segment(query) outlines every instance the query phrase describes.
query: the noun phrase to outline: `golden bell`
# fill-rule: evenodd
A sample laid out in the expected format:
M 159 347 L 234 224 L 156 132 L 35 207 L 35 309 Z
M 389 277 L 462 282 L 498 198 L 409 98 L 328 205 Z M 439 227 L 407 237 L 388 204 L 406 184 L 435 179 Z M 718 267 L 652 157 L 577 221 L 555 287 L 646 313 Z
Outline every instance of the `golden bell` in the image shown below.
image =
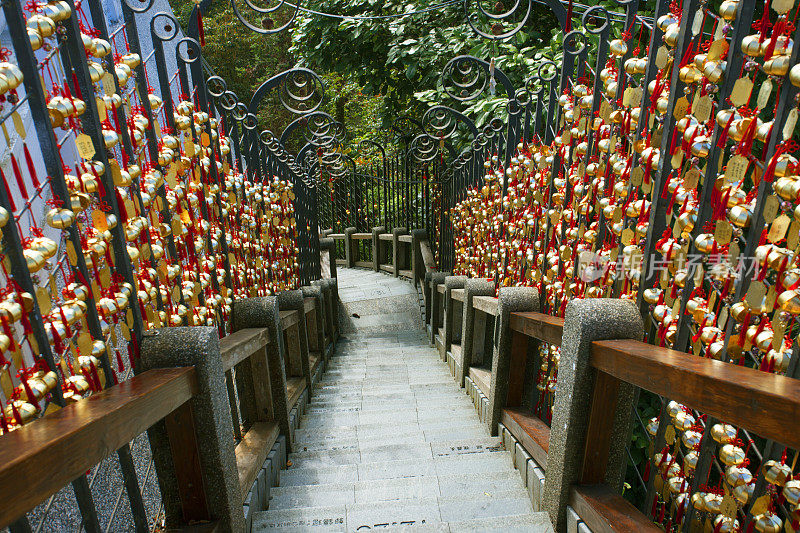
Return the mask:
M 36 31 L 44 38 L 52 36 L 55 32 L 56 28 L 56 24 L 51 18 L 38 14 L 34 14 L 27 19 L 27 27 Z
M 744 450 L 740 447 L 733 444 L 724 444 L 719 453 L 720 460 L 727 466 L 739 466 L 744 462 L 745 458 Z
M 776 56 L 764 62 L 763 67 L 765 73 L 772 76 L 785 76 L 789 70 L 790 62 L 790 58 L 787 56 Z
M 784 497 L 789 504 L 793 506 L 797 506 L 800 502 L 800 479 L 794 479 L 786 482 L 783 488 L 782 493 Z
M 745 485 L 740 485 L 734 488 L 732 492 L 736 500 L 743 505 L 747 503 L 752 495 L 754 488 L 755 484 L 743 484 Z
M 768 511 L 763 514 L 755 517 L 755 529 L 760 533 L 781 533 L 783 530 L 783 520 L 775 514 Z
M 713 531 L 717 533 L 734 533 L 740 531 L 740 527 L 739 522 L 736 518 L 723 515 L 717 515 L 713 521 Z
M 719 14 L 724 20 L 729 21 L 733 21 L 735 20 L 739 4 L 739 0 L 724 0 L 720 6 L 719 10 Z
M 732 487 L 736 487 L 743 484 L 748 484 L 753 480 L 753 476 L 748 469 L 736 466 L 728 466 L 725 471 L 725 481 Z
M 792 67 L 789 73 L 789 78 L 792 84 L 800 88 L 800 62 Z
M 90 61 L 88 64 L 88 68 L 90 76 L 92 83 L 98 83 L 102 78 L 105 73 L 103 66 L 97 62 Z
M 777 301 L 777 305 L 784 311 L 794 315 L 800 314 L 800 293 L 796 290 L 786 290 L 780 294 Z
M 40 252 L 36 250 L 29 249 L 25 249 L 23 252 L 29 272 L 34 273 L 42 269 L 47 263 L 45 256 Z
M 763 463 L 762 468 L 762 473 L 763 471 L 765 481 L 776 486 L 782 487 L 792 475 L 792 471 L 790 466 L 774 460 L 768 460 Z
M 625 41 L 618 39 L 613 39 L 609 44 L 609 53 L 616 57 L 620 57 L 625 55 L 628 51 L 628 47 Z
M 760 37 L 757 33 L 752 35 L 749 35 L 743 38 L 741 42 L 741 50 L 743 54 L 752 57 L 759 57 L 763 55 L 763 50 L 760 41 Z
M 672 48 L 676 46 L 680 30 L 680 25 L 676 22 L 673 23 L 666 27 L 664 32 L 663 39 L 666 45 Z
M 126 65 L 129 69 L 133 70 L 141 64 L 141 58 L 138 54 L 129 52 L 123 55 L 120 59 L 121 62 Z

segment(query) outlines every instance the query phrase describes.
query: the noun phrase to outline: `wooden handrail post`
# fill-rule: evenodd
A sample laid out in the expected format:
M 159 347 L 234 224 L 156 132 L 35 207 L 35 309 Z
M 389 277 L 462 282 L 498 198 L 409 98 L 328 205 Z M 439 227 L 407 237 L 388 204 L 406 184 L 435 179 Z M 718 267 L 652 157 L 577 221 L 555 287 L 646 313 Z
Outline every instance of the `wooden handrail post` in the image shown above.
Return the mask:
M 273 296 L 238 299 L 233 301 L 230 320 L 231 328 L 233 332 L 243 329 L 252 328 L 264 328 L 268 329 L 269 341 L 266 351 L 267 364 L 272 401 L 273 417 L 278 424 L 281 432 L 287 438 L 287 447 L 291 447 L 293 434 L 289 419 L 288 399 L 286 392 L 286 376 L 284 367 L 283 340 L 277 297 Z
M 560 532 L 566 530 L 566 509 L 569 502 L 571 487 L 583 481 L 603 482 L 615 490 L 621 490 L 626 465 L 625 448 L 628 441 L 634 406 L 634 387 L 624 383 L 614 383 L 597 374 L 590 364 L 592 341 L 613 339 L 642 339 L 644 330 L 641 317 L 634 303 L 628 300 L 594 298 L 570 301 L 566 309 L 561 351 L 550 436 L 542 507 L 548 512 L 556 530 Z M 583 459 L 586 453 L 591 464 Z
M 426 271 L 423 279 L 423 297 L 425 308 L 425 319 L 424 319 L 426 327 L 431 327 L 432 305 L 432 289 L 431 291 L 432 283 L 432 278 L 433 272 L 429 271 Z
M 412 238 L 411 253 L 411 262 L 412 278 L 415 288 L 424 279 L 425 267 L 422 254 L 421 243 L 427 239 L 427 232 L 423 229 L 415 229 L 411 231 Z
M 309 352 L 313 351 L 317 351 L 323 359 L 324 363 L 327 363 L 328 357 L 326 347 L 324 331 L 324 315 L 323 292 L 321 287 L 317 286 L 303 286 L 301 288 L 304 298 L 314 298 L 314 309 L 312 315 L 312 324 L 307 321 L 309 348 Z
M 433 272 L 431 278 L 431 296 L 430 300 L 431 304 L 431 321 L 430 342 L 432 346 L 435 346 L 438 329 L 443 319 L 443 310 L 442 301 L 437 289 L 438 285 L 443 284 L 446 276 L 450 273 L 442 272 Z
M 372 228 L 372 267 L 375 272 L 379 271 L 384 258 L 384 246 L 379 237 L 382 234 L 386 233 L 386 226 L 378 226 Z
M 287 356 L 288 360 L 299 362 L 302 373 L 305 380 L 309 396 L 311 395 L 312 381 L 308 346 L 307 327 L 305 318 L 303 294 L 302 290 L 298 289 L 297 290 L 285 291 L 278 293 L 277 298 L 280 311 L 290 310 L 298 312 L 297 324 L 289 328 L 287 334 L 291 336 L 291 342 L 289 343 Z
M 469 368 L 473 362 L 476 334 L 478 334 L 479 340 L 484 338 L 485 330 L 485 325 L 478 324 L 480 331 L 476 332 L 476 314 L 473 305 L 473 296 L 493 296 L 495 289 L 494 285 L 491 281 L 484 279 L 466 279 L 464 286 L 464 300 L 463 304 L 464 310 L 461 335 L 462 343 L 460 370 L 457 370 L 456 380 L 462 388 L 464 385 L 464 378 L 469 375 Z M 485 316 L 482 312 L 478 314 Z
M 462 289 L 466 280 L 466 276 L 446 276 L 444 284 L 445 287 L 444 302 L 444 337 L 442 340 L 443 351 L 442 358 L 446 360 L 446 354 L 450 350 L 454 339 L 460 339 L 463 316 L 463 309 L 460 315 L 455 314 L 455 308 L 462 303 L 452 299 L 452 289 Z
M 163 328 L 146 332 L 142 340 L 140 372 L 152 369 L 185 366 L 195 366 L 198 385 L 198 394 L 176 411 L 150 428 L 148 434 L 161 493 L 168 527 L 178 527 L 197 520 L 218 519 L 220 531 L 239 532 L 244 530 L 245 524 L 234 452 L 233 431 L 217 331 L 214 327 L 189 327 Z
M 531 287 L 501 287 L 498 294 L 498 312 L 495 324 L 495 343 L 492 358 L 492 366 L 489 402 L 489 415 L 486 420 L 491 435 L 497 435 L 498 426 L 506 400 L 509 388 L 511 362 L 512 354 L 512 332 L 509 326 L 510 322 L 510 313 L 525 311 L 538 311 L 540 307 L 538 291 Z
M 355 227 L 349 227 L 344 230 L 344 235 L 345 257 L 347 267 L 351 268 L 355 266 L 355 257 L 354 248 L 356 243 L 353 239 L 353 234 L 357 232 Z
M 392 230 L 392 242 L 393 248 L 392 255 L 393 253 L 392 261 L 394 269 L 393 277 L 399 277 L 401 268 L 403 266 L 407 266 L 410 258 L 407 256 L 403 256 L 400 249 L 400 245 L 399 236 L 408 234 L 407 228 L 399 227 Z M 402 249 L 406 249 L 405 245 Z

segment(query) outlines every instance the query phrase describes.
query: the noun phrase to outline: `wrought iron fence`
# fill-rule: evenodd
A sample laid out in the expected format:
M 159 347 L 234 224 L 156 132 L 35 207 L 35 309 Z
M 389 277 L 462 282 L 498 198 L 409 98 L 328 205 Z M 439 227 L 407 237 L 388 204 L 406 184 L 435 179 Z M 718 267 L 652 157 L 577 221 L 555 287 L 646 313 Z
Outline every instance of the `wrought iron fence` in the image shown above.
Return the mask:
M 656 2 L 655 13 L 639 14 L 640 3 L 627 1 L 616 15 L 599 6 L 582 10 L 581 25 L 564 34 L 561 64 L 546 62 L 515 96 L 511 110 L 525 109 L 517 147 L 491 139 L 456 164 L 451 185 L 443 185 L 454 225 L 442 218 L 441 269 L 495 280 L 497 285 L 531 285 L 539 288 L 545 311 L 562 317 L 570 299 L 602 296 L 635 300 L 646 320 L 649 342 L 697 355 L 797 378 L 797 331 L 796 251 L 800 230 L 795 214 L 798 165 L 794 156 L 800 80 L 794 2 L 682 2 Z M 795 451 L 748 433 L 667 399 L 642 395 L 631 448 L 630 495 L 643 511 L 670 530 L 775 531 L 782 527 L 797 528 Z M 488 20 L 501 28 L 482 35 L 507 37 L 524 26 L 526 2 L 519 2 L 517 10 Z M 468 7 L 468 18 L 487 14 Z M 558 378 L 548 371 L 547 382 Z
M 201 33 L 195 25 L 185 37 L 171 13 L 156 12 L 153 2 L 122 1 L 114 21 L 100 0 L 35 2 L 3 2 L 3 21 L 9 35 L 0 65 L 0 125 L 3 129 L 0 195 L 3 258 L 0 349 L 0 433 L 10 432 L 37 418 L 128 378 L 136 370 L 141 333 L 154 326 L 210 325 L 226 336 L 231 299 L 293 289 L 320 276 L 315 182 L 272 137 L 258 130 L 255 117 L 202 60 Z M 13 531 L 73 530 L 103 531 L 156 529 L 163 513 L 147 441 L 141 436 L 72 485 L 72 494 L 64 490 L 9 527 Z M 297 69 L 277 75 L 260 93 L 277 90 L 289 110 L 297 98 L 307 100 L 312 71 Z

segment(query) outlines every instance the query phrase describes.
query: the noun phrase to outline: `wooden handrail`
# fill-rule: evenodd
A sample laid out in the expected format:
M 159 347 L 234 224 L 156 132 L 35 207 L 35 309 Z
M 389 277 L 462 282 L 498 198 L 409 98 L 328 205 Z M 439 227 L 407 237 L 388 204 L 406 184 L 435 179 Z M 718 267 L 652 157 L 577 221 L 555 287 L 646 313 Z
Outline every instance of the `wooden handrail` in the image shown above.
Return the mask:
M 486 313 L 493 316 L 497 316 L 498 312 L 498 300 L 496 297 L 486 296 L 473 296 L 473 308 Z
M 279 427 L 277 422 L 267 422 L 261 421 L 253 424 L 236 447 L 235 452 L 242 502 L 245 499 L 267 457 L 279 434 Z
M 281 324 L 282 330 L 286 330 L 299 322 L 299 314 L 297 310 L 285 310 L 280 312 Z
M 372 238 L 372 234 L 370 233 L 356 233 L 352 234 L 352 239 L 357 240 L 368 240 Z
M 412 243 L 412 236 L 410 235 L 405 234 L 403 235 L 399 235 L 398 237 L 398 241 L 402 243 L 408 243 L 408 244 Z
M 437 285 L 437 292 L 440 294 L 444 294 L 445 292 L 445 288 L 444 284 L 441 284 L 441 283 Z
M 465 298 L 465 290 L 463 289 L 452 289 L 451 292 L 452 299 L 463 303 Z
M 633 340 L 609 340 L 593 342 L 590 364 L 600 371 L 620 380 L 674 400 L 731 424 L 749 429 L 762 437 L 774 440 L 792 448 L 800 448 L 800 432 L 796 429 L 800 416 L 800 380 L 790 378 L 659 347 Z
M 193 366 L 150 370 L 79 402 L 67 406 L 17 430 L 0 436 L 0 508 L 0 527 L 4 527 L 101 461 L 185 403 L 199 391 Z
M 219 343 L 223 367 L 223 371 L 226 372 L 242 361 L 246 359 L 269 343 L 269 334 L 267 328 L 250 328 L 237 331 L 220 339 Z
M 378 239 L 382 241 L 387 241 L 391 242 L 393 239 L 393 235 L 390 233 L 384 233 L 378 235 Z
M 345 234 L 341 233 L 333 234 L 334 233 L 330 234 L 329 233 L 328 237 L 335 240 L 341 240 L 345 239 Z
M 434 256 L 427 241 L 420 241 L 420 250 L 422 257 L 423 263 L 426 271 L 431 270 L 435 270 L 436 266 Z
M 561 346 L 563 331 L 564 319 L 560 317 L 556 317 L 536 312 L 516 312 L 510 314 L 510 329 L 521 333 L 525 335 L 545 342 L 551 344 Z
M 580 485 L 572 488 L 570 495 L 570 504 L 593 533 L 609 533 L 623 531 L 649 533 L 657 533 L 662 531 L 645 515 L 619 494 L 606 485 Z
M 308 313 L 314 310 L 315 308 L 315 298 L 311 297 L 305 297 L 304 300 L 304 313 Z

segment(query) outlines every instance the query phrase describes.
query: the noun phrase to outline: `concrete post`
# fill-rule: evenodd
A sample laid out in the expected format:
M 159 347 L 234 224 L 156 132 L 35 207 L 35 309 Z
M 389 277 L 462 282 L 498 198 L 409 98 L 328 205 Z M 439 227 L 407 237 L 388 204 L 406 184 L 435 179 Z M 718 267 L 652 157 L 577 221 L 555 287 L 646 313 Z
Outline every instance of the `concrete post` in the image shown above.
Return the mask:
M 233 429 L 219 345 L 217 328 L 194 326 L 190 327 L 162 328 L 146 332 L 142 340 L 140 371 L 180 366 L 195 366 L 199 392 L 190 401 L 207 503 L 212 518 L 220 521 L 220 531 L 231 532 L 244 531 L 245 523 L 238 478 L 233 439 Z M 184 525 L 177 479 L 165 422 L 161 420 L 147 431 L 169 528 Z
M 498 294 L 498 314 L 496 318 L 495 329 L 496 340 L 493 352 L 490 392 L 489 398 L 489 415 L 486 420 L 491 435 L 497 435 L 498 425 L 506 399 L 508 390 L 511 354 L 511 343 L 512 333 L 509 327 L 510 312 L 538 311 L 540 308 L 538 291 L 531 287 L 501 287 Z
M 566 527 L 566 509 L 569 499 L 570 488 L 578 482 L 582 467 L 591 402 L 597 372 L 589 364 L 592 342 L 600 340 L 621 339 L 642 340 L 644 329 L 641 317 L 634 303 L 628 300 L 593 298 L 571 301 L 567 304 L 555 397 L 542 506 L 549 514 L 556 531 L 564 531 Z M 614 418 L 608 465 L 605 481 L 615 491 L 621 490 L 626 465 L 625 448 L 629 438 L 636 387 L 621 382 L 618 392 L 616 412 L 608 414 Z
M 320 246 L 320 250 L 321 252 L 326 250 L 328 252 L 329 260 L 330 278 L 337 278 L 337 267 L 336 263 L 335 242 L 333 238 L 326 237 L 319 240 Z
M 469 369 L 473 362 L 474 341 L 475 311 L 472 305 L 474 296 L 493 296 L 495 293 L 495 287 L 492 281 L 484 279 L 466 279 L 464 286 L 465 295 L 464 302 L 464 309 L 462 325 L 462 333 L 461 337 L 462 341 L 462 359 L 460 362 L 460 370 L 457 369 L 456 380 L 462 388 L 464 385 L 464 377 L 469 374 Z
M 281 433 L 287 436 L 287 446 L 291 447 L 293 440 L 293 434 L 289 419 L 288 399 L 286 392 L 287 382 L 285 368 L 286 357 L 277 296 L 273 296 L 239 299 L 233 301 L 230 322 L 232 332 L 248 328 L 267 328 L 269 336 L 269 343 L 267 347 L 267 354 L 275 420 L 279 423 Z
M 438 285 L 443 284 L 446 277 L 450 273 L 442 272 L 434 272 L 431 276 L 431 296 L 430 300 L 431 304 L 431 321 L 430 342 L 432 346 L 435 346 L 435 338 L 438 331 L 439 324 L 442 319 L 440 307 L 440 297 L 438 291 Z
M 411 250 L 411 261 L 412 279 L 415 287 L 419 285 L 424 276 L 425 268 L 421 250 L 421 242 L 427 239 L 427 232 L 423 229 L 415 229 L 411 231 L 412 239 Z
M 385 226 L 372 227 L 372 267 L 375 272 L 379 272 L 382 257 L 383 247 L 378 235 L 386 233 L 386 229 Z
M 303 292 L 299 289 L 295 290 L 285 291 L 277 294 L 279 311 L 290 310 L 296 310 L 299 315 L 298 324 L 299 346 L 299 356 L 303 375 L 306 381 L 307 389 L 310 399 L 312 392 L 312 378 L 309 357 L 307 331 L 307 327 L 304 310 Z
M 406 235 L 408 232 L 406 228 L 400 227 L 398 228 L 394 228 L 392 233 L 393 237 L 392 239 L 393 249 L 392 253 L 393 257 L 394 277 L 399 277 L 400 273 L 400 268 L 406 264 L 406 261 L 402 261 L 402 256 L 400 250 L 400 246 L 399 235 Z
M 344 237 L 345 255 L 346 265 L 351 268 L 355 266 L 355 255 L 353 250 L 354 246 L 353 234 L 357 232 L 355 227 L 349 227 L 344 230 Z
M 463 316 L 463 311 L 461 317 L 455 316 L 454 312 L 455 302 L 452 298 L 452 289 L 462 289 L 467 279 L 466 276 L 447 276 L 444 283 L 445 287 L 444 302 L 444 331 L 443 346 L 445 359 L 448 351 L 450 351 L 453 339 L 458 337 L 462 333 L 460 328 L 458 334 L 454 334 L 454 327 L 460 327 Z

